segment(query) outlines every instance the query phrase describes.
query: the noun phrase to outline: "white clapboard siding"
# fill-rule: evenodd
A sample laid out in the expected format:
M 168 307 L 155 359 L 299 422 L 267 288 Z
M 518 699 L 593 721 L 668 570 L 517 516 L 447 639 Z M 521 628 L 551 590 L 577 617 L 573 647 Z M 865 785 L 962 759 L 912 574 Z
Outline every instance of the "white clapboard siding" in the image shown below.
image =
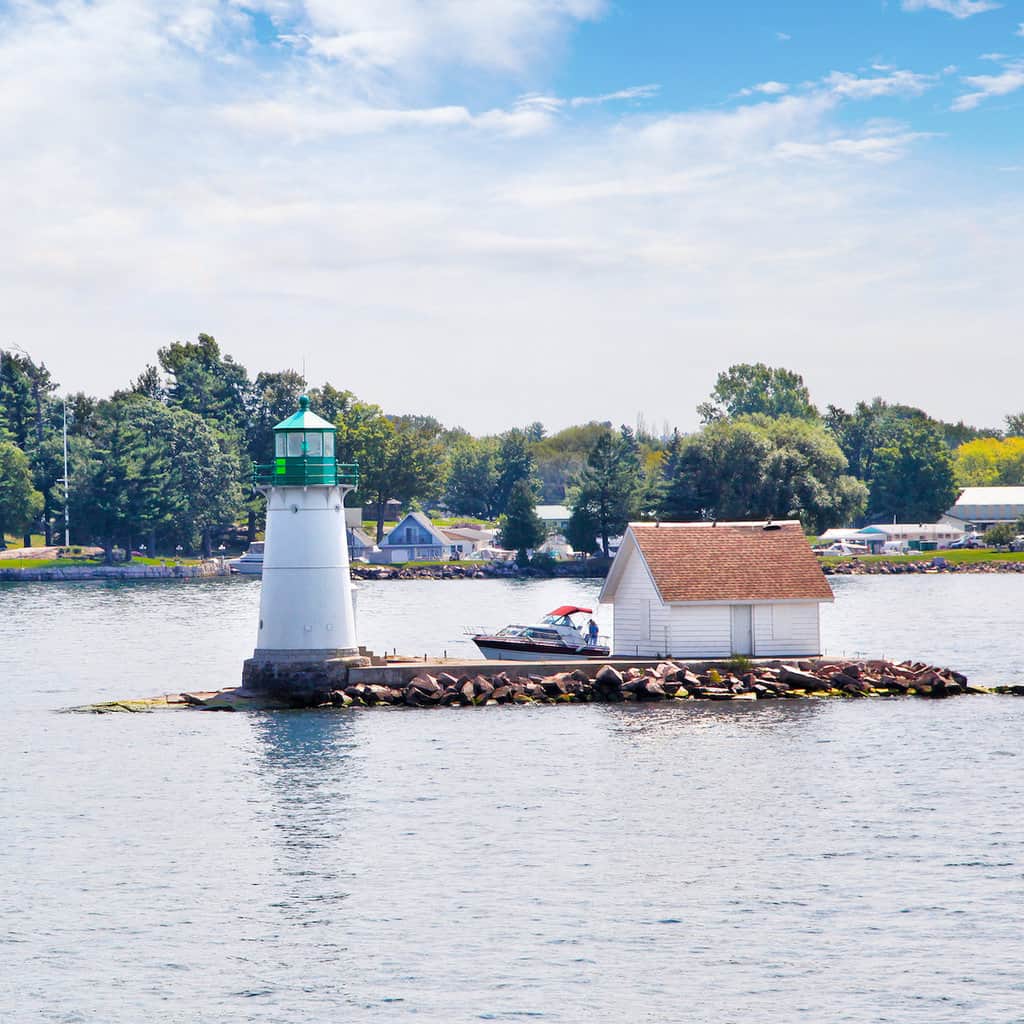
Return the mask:
M 730 605 L 725 604 L 707 605 L 691 604 L 672 605 L 672 645 L 671 656 L 679 658 L 711 658 L 728 657 L 732 652 Z
M 632 557 L 628 561 L 618 587 L 613 606 L 613 622 L 614 652 L 623 656 L 667 656 L 666 646 L 671 640 L 671 617 L 669 608 L 663 605 L 640 557 Z
M 754 606 L 754 652 L 757 657 L 803 656 L 821 653 L 819 606 L 815 601 L 794 603 L 760 604 Z

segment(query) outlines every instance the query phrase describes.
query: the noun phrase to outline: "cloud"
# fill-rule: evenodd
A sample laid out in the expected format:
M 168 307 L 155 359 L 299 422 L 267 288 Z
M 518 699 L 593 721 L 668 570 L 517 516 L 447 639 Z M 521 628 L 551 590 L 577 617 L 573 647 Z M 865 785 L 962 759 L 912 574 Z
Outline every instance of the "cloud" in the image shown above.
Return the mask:
M 1019 24 L 1016 35 L 1024 37 L 1024 22 Z
M 647 99 L 657 95 L 661 86 L 654 84 L 631 87 L 616 91 L 595 96 L 585 96 L 573 97 L 569 102 L 570 107 L 577 107 L 601 104 L 611 102 L 638 99 Z
M 867 77 L 835 71 L 824 80 L 824 86 L 836 95 L 851 99 L 861 100 L 896 95 L 918 96 L 935 85 L 938 76 L 917 73 L 897 69 L 890 74 L 871 77 Z
M 606 9 L 605 0 L 476 0 L 470 3 L 453 0 L 273 0 L 252 0 L 243 6 L 267 14 L 277 26 L 288 25 L 288 38 L 317 56 L 343 64 L 356 73 L 371 76 L 381 72 L 413 79 L 427 69 L 453 64 L 520 73 L 551 49 L 574 25 L 600 17 Z
M 786 84 L 775 81 L 767 81 L 739 91 L 738 95 L 743 96 L 747 96 L 758 94 L 769 96 L 775 96 L 784 94 L 789 91 L 790 87 Z
M 1002 3 L 991 0 L 903 0 L 903 10 L 913 12 L 929 9 L 947 13 L 958 19 L 965 19 L 983 13 L 996 10 L 1002 7 Z
M 526 410 L 553 428 L 589 418 L 627 423 L 638 407 L 686 427 L 722 366 L 764 357 L 803 371 L 821 405 L 875 392 L 880 364 L 905 388 L 898 397 L 950 418 L 980 419 L 1019 400 L 1012 374 L 975 393 L 949 380 L 948 359 L 920 361 L 920 351 L 958 353 L 965 337 L 987 337 L 993 359 L 1012 359 L 1020 312 L 1015 275 L 1024 258 L 1024 209 L 1012 176 L 984 167 L 952 189 L 953 161 L 928 174 L 943 152 L 912 125 L 875 121 L 871 97 L 917 95 L 931 79 L 906 72 L 839 76 L 712 110 L 642 103 L 654 90 L 595 88 L 592 104 L 553 94 L 551 66 L 568 30 L 595 7 L 504 1 L 506 9 L 558 10 L 545 31 L 519 24 L 520 51 L 473 68 L 443 39 L 436 53 L 423 48 L 437 33 L 411 6 L 440 11 L 446 5 L 345 1 L 346 12 L 366 7 L 356 29 L 403 32 L 401 67 L 381 64 L 384 43 L 364 41 L 334 57 L 309 43 L 344 36 L 328 15 L 285 0 L 259 7 L 291 41 L 269 41 L 237 3 L 158 0 L 62 0 L 61 4 L 20 2 L 5 9 L 0 37 L 0 157 L 4 170 L 0 294 L 6 332 L 51 367 L 64 387 L 103 393 L 135 376 L 157 347 L 206 329 L 251 370 L 284 368 L 301 345 L 314 375 L 399 411 L 420 410 L 479 431 L 507 428 Z M 387 376 L 383 368 L 480 347 L 514 353 L 525 400 L 496 403 L 494 388 L 426 387 L 422 372 Z M 836 351 L 856 351 L 859 358 L 835 375 Z M 565 380 L 581 384 L 566 401 Z
M 962 94 L 955 99 L 951 107 L 953 111 L 960 112 L 972 110 L 979 106 L 985 99 L 1008 95 L 1024 87 L 1024 60 L 1009 62 L 1001 74 L 993 75 L 968 76 L 962 79 L 973 91 Z
M 781 42 L 791 41 L 792 37 L 790 34 L 778 30 L 775 34 L 776 39 Z

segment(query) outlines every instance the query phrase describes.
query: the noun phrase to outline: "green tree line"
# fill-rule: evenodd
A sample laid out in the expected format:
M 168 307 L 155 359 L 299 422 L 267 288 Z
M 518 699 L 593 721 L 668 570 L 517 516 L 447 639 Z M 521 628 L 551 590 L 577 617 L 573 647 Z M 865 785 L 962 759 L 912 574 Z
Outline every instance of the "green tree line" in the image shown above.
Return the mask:
M 579 550 L 608 553 L 610 540 L 633 518 L 700 519 L 800 518 L 810 532 L 867 520 L 933 520 L 954 501 L 958 482 L 976 478 L 1004 480 L 1024 464 L 997 448 L 1002 434 L 935 420 L 919 409 L 876 400 L 819 412 L 798 372 L 759 364 L 737 364 L 719 375 L 708 399 L 697 408 L 703 425 L 694 433 L 654 436 L 638 416 L 638 428 L 593 422 L 575 425 L 549 436 L 539 422 L 481 438 L 423 415 L 391 413 L 327 382 L 314 387 L 293 369 L 251 375 L 209 335 L 201 333 L 195 341 L 176 341 L 161 349 L 130 386 L 100 400 L 80 392 L 61 397 L 48 369 L 23 351 L 0 351 L 0 535 L 42 533 L 47 544 L 63 537 L 65 499 L 74 541 L 100 543 L 110 555 L 115 547 L 166 553 L 180 548 L 209 555 L 217 539 L 236 534 L 253 540 L 262 524 L 263 499 L 248 486 L 249 464 L 270 458 L 273 425 L 293 412 L 302 393 L 309 393 L 314 410 L 337 425 L 337 458 L 360 465 L 360 486 L 350 503 L 375 509 L 377 540 L 382 539 L 387 503 L 443 509 L 453 515 L 501 521 L 508 546 L 526 550 L 542 540 L 534 510 L 537 502 L 567 503 L 572 511 L 568 540 Z M 62 430 L 66 403 L 71 467 L 65 489 Z M 1008 417 L 1008 430 L 1015 431 L 1024 417 Z

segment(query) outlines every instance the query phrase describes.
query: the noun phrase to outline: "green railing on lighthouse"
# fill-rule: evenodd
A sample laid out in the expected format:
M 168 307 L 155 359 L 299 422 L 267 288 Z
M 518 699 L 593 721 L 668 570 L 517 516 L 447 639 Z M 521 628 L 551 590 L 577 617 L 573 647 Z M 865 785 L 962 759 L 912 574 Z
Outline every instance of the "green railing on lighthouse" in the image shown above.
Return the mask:
M 316 459 L 292 459 L 275 459 L 274 463 L 264 464 L 252 463 L 252 484 L 257 485 L 296 485 L 300 486 L 321 485 L 332 486 L 339 485 L 356 488 L 359 481 L 358 464 L 338 464 L 334 460 Z
M 303 395 L 299 401 L 300 409 L 274 427 L 274 462 L 265 464 L 253 463 L 252 481 L 255 486 L 344 486 L 354 488 L 358 486 L 358 464 L 338 464 L 335 457 L 335 427 L 309 410 L 309 399 Z

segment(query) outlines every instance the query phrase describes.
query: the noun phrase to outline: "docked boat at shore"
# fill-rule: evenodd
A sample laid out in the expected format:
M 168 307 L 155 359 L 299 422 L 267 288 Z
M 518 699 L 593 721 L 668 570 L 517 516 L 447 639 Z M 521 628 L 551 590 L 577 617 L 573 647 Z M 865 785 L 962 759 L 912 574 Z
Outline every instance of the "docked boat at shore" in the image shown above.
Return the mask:
M 239 558 L 229 560 L 227 564 L 232 572 L 245 575 L 262 575 L 264 554 L 264 542 L 253 542 Z
M 590 641 L 574 620 L 574 616 L 592 614 L 592 609 L 566 605 L 555 609 L 546 615 L 539 623 L 527 625 L 508 625 L 494 633 L 479 633 L 472 636 L 473 641 L 486 659 L 520 661 L 608 659 L 610 652 L 608 645 Z

